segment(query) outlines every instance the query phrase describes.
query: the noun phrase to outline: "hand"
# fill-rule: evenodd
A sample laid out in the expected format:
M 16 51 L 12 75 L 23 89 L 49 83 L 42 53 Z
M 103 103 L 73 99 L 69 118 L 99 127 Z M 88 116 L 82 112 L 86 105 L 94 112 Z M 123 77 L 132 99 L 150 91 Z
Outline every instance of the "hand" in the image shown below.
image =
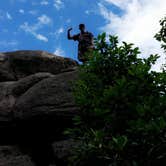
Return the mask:
M 72 30 L 72 28 L 70 28 L 69 27 L 68 32 Z

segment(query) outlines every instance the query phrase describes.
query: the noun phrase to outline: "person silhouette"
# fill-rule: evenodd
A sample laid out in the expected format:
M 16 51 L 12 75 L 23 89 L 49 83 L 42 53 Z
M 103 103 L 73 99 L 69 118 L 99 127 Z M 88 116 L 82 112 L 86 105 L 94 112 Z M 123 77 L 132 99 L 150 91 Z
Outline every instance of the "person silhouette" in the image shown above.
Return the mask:
M 78 60 L 84 63 L 85 62 L 87 61 L 87 58 L 85 53 L 90 51 L 94 49 L 93 36 L 93 34 L 91 32 L 85 31 L 85 25 L 83 24 L 79 24 L 79 27 L 80 33 L 79 33 L 75 35 L 71 36 L 70 31 L 71 33 L 72 28 L 69 28 L 67 32 L 67 38 L 70 40 L 78 41 Z

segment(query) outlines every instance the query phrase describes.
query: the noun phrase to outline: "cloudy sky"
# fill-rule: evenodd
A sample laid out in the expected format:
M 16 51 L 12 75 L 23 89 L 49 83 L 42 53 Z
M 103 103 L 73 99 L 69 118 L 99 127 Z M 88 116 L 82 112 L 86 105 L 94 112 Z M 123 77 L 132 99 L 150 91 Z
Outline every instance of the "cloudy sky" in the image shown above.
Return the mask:
M 77 43 L 73 41 L 68 41 L 66 38 L 66 30 L 71 27 L 73 28 L 72 34 L 78 33 L 78 24 L 85 23 L 87 30 L 93 33 L 95 37 L 100 33 L 105 32 L 109 34 L 118 35 L 120 40 L 135 43 L 136 46 L 139 46 L 142 53 L 141 56 L 146 57 L 152 54 L 159 53 L 163 57 L 158 61 L 158 65 L 154 68 L 158 69 L 164 58 L 162 50 L 160 49 L 160 45 L 153 37 L 159 29 L 159 20 L 166 15 L 166 0 L 1 0 L 0 11 L 0 52 L 19 50 L 44 50 L 58 55 L 77 59 Z

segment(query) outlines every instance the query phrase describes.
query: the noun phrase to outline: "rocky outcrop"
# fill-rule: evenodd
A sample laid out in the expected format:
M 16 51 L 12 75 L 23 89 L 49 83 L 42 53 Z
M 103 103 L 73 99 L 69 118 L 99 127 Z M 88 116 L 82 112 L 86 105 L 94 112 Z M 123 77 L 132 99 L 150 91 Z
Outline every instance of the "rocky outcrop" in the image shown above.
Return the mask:
M 0 82 L 0 118 L 0 122 L 5 121 L 11 121 L 13 117 L 13 115 L 12 111 L 14 111 L 13 109 L 18 98 L 19 99 L 26 91 L 27 93 L 28 89 L 32 87 L 39 82 L 44 79 L 45 79 L 49 77 L 53 77 L 53 75 L 49 73 L 36 73 L 36 74 L 28 76 L 24 78 L 17 81 Z
M 72 89 L 73 82 L 77 79 L 77 62 L 68 58 L 59 57 L 43 51 L 17 51 L 15 52 L 1 53 L 0 56 L 0 133 L 1 131 L 0 145 L 6 145 L 11 144 L 12 148 L 15 144 L 22 150 L 23 156 L 21 159 L 17 156 L 6 162 L 4 158 L 1 161 L 1 149 L 0 152 L 0 164 L 4 162 L 8 166 L 15 166 L 9 163 L 14 162 L 19 166 L 19 162 L 26 160 L 29 162 L 29 166 L 34 165 L 30 163 L 32 159 L 35 166 L 47 166 L 51 163 L 58 165 L 56 162 L 56 157 L 53 152 L 52 143 L 59 140 L 64 139 L 63 133 L 64 129 L 72 125 L 72 118 L 77 114 L 79 109 L 76 105 L 73 98 Z M 19 159 L 16 162 L 15 159 Z
M 13 110 L 14 117 L 21 119 L 25 119 L 34 117 L 39 116 L 47 116 L 49 115 L 58 117 L 63 116 L 63 118 L 70 116 L 78 110 L 78 108 L 75 104 L 72 95 L 72 82 L 74 79 L 75 81 L 77 76 L 76 71 L 74 71 L 70 72 L 62 73 L 46 79 L 44 79 L 36 84 L 25 92 L 21 96 L 17 101 Z
M 54 142 L 52 145 L 55 156 L 56 156 L 59 163 L 59 165 L 68 165 L 67 162 L 68 156 L 69 158 L 72 153 L 72 151 L 75 147 L 76 149 L 80 144 L 80 143 L 78 140 L 76 143 L 76 141 L 72 139 L 68 139 L 66 140 L 62 140 Z
M 17 80 L 36 73 L 41 72 L 48 72 L 53 74 L 57 74 L 67 70 L 69 70 L 78 65 L 77 62 L 69 58 L 65 58 L 58 56 L 54 56 L 56 55 L 43 51 L 27 51 L 23 50 L 25 51 L 8 52 L 4 53 L 0 53 L 0 74 L 1 78 L 0 81 L 6 81 Z
M 33 163 L 31 159 L 28 155 L 24 155 L 17 147 L 13 146 L 0 146 L 0 166 L 35 166 L 35 164 Z

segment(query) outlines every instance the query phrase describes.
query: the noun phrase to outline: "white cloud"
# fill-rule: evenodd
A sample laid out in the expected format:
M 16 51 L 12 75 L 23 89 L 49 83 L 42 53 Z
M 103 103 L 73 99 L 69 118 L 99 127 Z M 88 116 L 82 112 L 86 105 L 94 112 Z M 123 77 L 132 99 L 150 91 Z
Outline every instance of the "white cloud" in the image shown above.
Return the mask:
M 39 3 L 42 5 L 48 5 L 50 3 L 48 1 L 44 0 Z
M 89 15 L 92 14 L 96 14 L 96 10 L 92 9 L 90 10 L 85 10 L 85 14 Z
M 58 34 L 60 34 L 64 32 L 64 31 L 63 27 L 61 27 L 55 32 Z
M 23 9 L 19 9 L 19 13 L 24 14 L 25 12 Z
M 88 15 L 91 13 L 89 12 L 91 11 L 87 10 L 86 9 L 85 14 L 89 14 Z
M 36 24 L 30 25 L 29 26 L 28 22 L 24 22 L 21 26 L 20 24 L 20 29 L 21 29 L 26 32 L 32 35 L 37 39 L 45 42 L 48 42 L 48 38 L 45 36 L 37 32 L 44 27 L 49 25 L 52 21 L 51 18 L 44 14 L 37 18 L 37 20 L 38 20 Z
M 105 0 L 106 2 L 111 3 L 121 8 L 125 9 L 126 7 L 132 0 Z
M 146 57 L 150 55 L 150 54 L 154 54 L 159 53 L 159 54 L 163 55 L 163 51 L 160 48 L 160 44 L 154 39 L 154 35 L 158 32 L 160 28 L 159 25 L 159 21 L 166 13 L 166 1 L 164 0 L 150 0 L 152 1 L 146 0 L 105 0 L 105 2 L 114 4 L 122 10 L 124 14 L 121 16 L 119 16 L 111 11 L 104 5 L 103 1 L 99 4 L 100 14 L 107 20 L 107 24 L 100 29 L 103 31 L 105 31 L 110 34 L 114 34 L 118 35 L 121 41 L 125 41 L 134 43 L 137 46 L 139 46 L 143 56 Z M 162 60 L 159 60 L 158 63 L 159 64 L 154 67 L 156 70 L 159 70 L 161 64 L 160 63 L 164 60 L 163 56 L 162 56 Z
M 40 28 L 38 25 L 39 24 L 36 24 L 32 26 L 29 25 L 28 22 L 24 22 L 21 26 L 20 24 L 20 28 L 26 32 L 28 32 L 32 33 L 36 31 Z
M 51 36 L 55 36 L 57 39 L 63 32 L 64 34 L 64 29 L 65 28 L 61 27 L 60 28 L 55 31 L 56 32 L 51 32 L 50 34 Z
M 16 47 L 18 45 L 18 41 L 14 40 L 9 41 L 5 40 L 1 40 L 3 41 L 0 41 L 0 47 L 8 48 L 11 47 Z
M 48 42 L 48 38 L 43 35 L 36 32 L 36 30 L 38 30 L 37 26 L 29 26 L 27 22 L 26 22 L 19 27 L 26 32 L 31 34 L 32 35 L 37 39 L 45 42 Z
M 35 34 L 35 37 L 39 40 L 46 42 L 48 42 L 48 38 L 41 34 Z
M 44 14 L 39 17 L 38 18 L 39 23 L 42 24 L 50 24 L 52 22 L 51 18 L 50 18 L 46 15 Z
M 62 9 L 64 6 L 64 2 L 63 4 L 62 0 L 54 0 L 54 7 L 58 10 Z
M 37 32 L 39 31 L 39 30 L 45 26 L 47 26 L 52 22 L 51 18 L 50 18 L 46 15 L 42 15 L 36 19 L 38 19 L 38 22 L 36 24 L 30 25 L 29 26 L 28 22 L 24 22 L 24 24 L 20 25 L 20 29 L 21 29 L 26 32 L 32 35 L 37 39 L 45 42 L 48 42 L 48 38 L 45 36 Z
M 37 15 L 38 14 L 38 10 L 30 10 L 28 13 L 32 15 Z
M 11 17 L 10 13 L 6 12 L 6 16 L 8 20 L 12 20 L 12 15 Z
M 65 57 L 65 52 L 59 47 L 55 49 L 54 54 L 60 56 Z

